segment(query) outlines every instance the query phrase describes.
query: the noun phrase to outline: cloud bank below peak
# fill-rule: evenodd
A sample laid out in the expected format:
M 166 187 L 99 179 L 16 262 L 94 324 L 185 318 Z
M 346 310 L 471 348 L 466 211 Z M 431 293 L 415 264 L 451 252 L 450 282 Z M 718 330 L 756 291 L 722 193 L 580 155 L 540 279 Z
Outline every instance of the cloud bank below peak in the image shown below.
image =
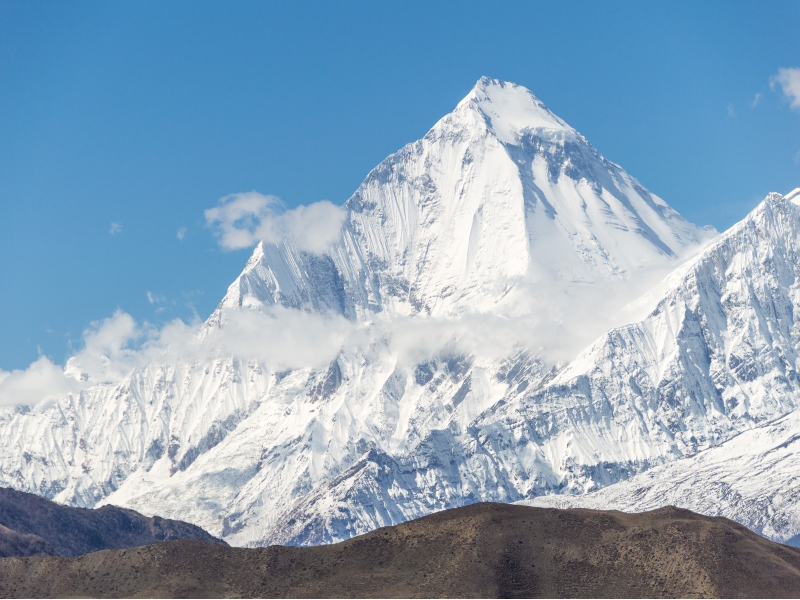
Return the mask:
M 214 232 L 220 246 L 225 250 L 234 250 L 251 247 L 262 241 L 275 244 L 287 237 L 292 237 L 300 249 L 320 255 L 332 244 L 340 239 L 342 227 L 348 212 L 343 208 L 325 200 L 288 209 L 278 197 L 254 192 L 227 195 L 221 199 L 216 207 L 205 210 L 206 223 Z

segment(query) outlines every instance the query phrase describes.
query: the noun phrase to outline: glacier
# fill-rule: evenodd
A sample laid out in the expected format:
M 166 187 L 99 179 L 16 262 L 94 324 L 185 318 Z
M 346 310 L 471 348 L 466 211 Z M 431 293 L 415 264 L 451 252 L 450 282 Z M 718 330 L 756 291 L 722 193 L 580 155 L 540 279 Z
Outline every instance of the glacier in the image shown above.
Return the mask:
M 742 222 L 724 234 L 695 226 L 599 152 L 524 87 L 483 77 L 463 100 L 422 138 L 382 161 L 344 205 L 347 215 L 339 239 L 320 254 L 302 250 L 290 236 L 276 244 L 261 242 L 216 309 L 195 335 L 202 341 L 240 325 L 244 314 L 276 319 L 314 318 L 315 328 L 335 323 L 342 342 L 325 361 L 292 361 L 265 353 L 234 353 L 221 346 L 202 354 L 164 355 L 114 381 L 99 383 L 40 409 L 7 408 L 0 411 L 0 483 L 76 506 L 92 507 L 110 503 L 197 524 L 235 546 L 328 543 L 443 509 L 485 500 L 508 502 L 601 493 L 730 443 L 798 409 L 797 249 L 800 215 L 795 198 L 772 194 Z M 255 329 L 252 342 L 269 348 L 276 334 Z M 80 365 L 67 363 L 67 370 L 81 378 Z

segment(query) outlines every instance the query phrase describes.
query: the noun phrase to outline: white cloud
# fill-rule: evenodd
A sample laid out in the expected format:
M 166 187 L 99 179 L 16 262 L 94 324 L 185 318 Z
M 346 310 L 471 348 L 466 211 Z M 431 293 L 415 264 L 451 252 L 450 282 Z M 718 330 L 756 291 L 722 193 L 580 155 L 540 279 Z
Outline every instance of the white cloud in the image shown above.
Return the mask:
M 177 230 L 177 231 L 176 235 L 178 240 L 182 241 L 186 235 L 187 229 L 186 227 L 182 227 Z
M 188 324 L 179 319 L 172 320 L 159 329 L 146 322 L 140 325 L 129 314 L 118 310 L 109 318 L 94 322 L 83 332 L 82 348 L 69 358 L 63 368 L 43 356 L 23 370 L 0 371 L 0 406 L 23 405 L 44 407 L 70 393 L 77 393 L 94 385 L 118 383 L 133 370 L 153 363 L 211 360 L 223 354 L 258 360 L 277 369 L 289 369 L 325 366 L 338 355 L 347 339 L 363 327 L 337 315 L 325 315 L 280 307 L 273 307 L 264 312 L 232 311 L 224 316 L 225 326 L 220 328 L 206 328 L 200 321 Z
M 736 113 L 735 112 L 734 107 L 730 102 L 726 107 L 728 117 L 734 117 Z
M 133 343 L 154 334 L 153 328 L 146 324 L 144 328 L 138 326 L 132 316 L 118 309 L 110 318 L 93 322 L 83 333 L 83 348 L 68 360 L 65 370 L 73 378 L 90 383 L 107 383 L 118 381 L 132 369 L 140 364 L 139 358 L 140 350 L 133 348 Z
M 201 342 L 193 346 L 193 350 L 203 355 L 222 353 L 257 359 L 280 369 L 314 367 L 321 367 L 330 363 L 339 353 L 346 342 L 364 326 L 337 315 L 313 313 L 277 306 L 262 312 L 243 310 L 231 310 L 224 315 L 224 326 L 205 331 Z
M 770 88 L 774 90 L 777 84 L 781 86 L 782 91 L 790 100 L 790 107 L 795 110 L 800 110 L 800 68 L 779 68 L 778 73 L 770 78 Z
M 477 315 L 465 318 L 401 317 L 383 319 L 370 323 L 352 322 L 339 315 L 314 313 L 274 306 L 261 312 L 250 310 L 229 310 L 223 316 L 224 326 L 211 328 L 199 322 L 188 325 L 178 318 L 159 329 L 147 323 L 140 325 L 128 314 L 118 310 L 109 318 L 94 322 L 84 331 L 82 348 L 70 357 L 63 369 L 43 356 L 26 369 L 10 372 L 0 371 L 0 406 L 18 404 L 45 407 L 52 401 L 99 384 L 113 384 L 119 382 L 134 369 L 156 363 L 208 361 L 223 355 L 232 355 L 258 361 L 276 370 L 307 368 L 324 368 L 342 352 L 363 352 L 376 342 L 395 354 L 407 366 L 444 352 L 496 356 L 509 351 L 523 331 L 529 332 L 531 327 L 521 327 L 521 322 L 495 316 Z
M 41 356 L 25 370 L 0 371 L 0 406 L 19 405 L 27 405 L 32 406 L 44 401 L 54 400 L 70 392 L 75 391 L 81 388 L 81 384 L 73 379 L 66 376 L 62 368 L 51 362 L 47 357 Z
M 800 165 L 800 151 L 798 151 L 795 155 L 794 160 L 796 164 Z
M 325 200 L 305 206 L 287 209 L 281 200 L 274 196 L 267 196 L 254 192 L 230 195 L 221 199 L 218 206 L 205 211 L 207 225 L 213 228 L 222 248 L 228 250 L 250 247 L 262 240 L 269 243 L 277 243 L 286 237 L 292 236 L 300 249 L 315 253 L 321 253 L 340 238 L 342 226 L 346 217 L 346 210 Z
M 762 93 L 756 93 L 754 98 L 751 102 L 750 104 L 751 108 L 754 108 L 759 104 L 762 97 Z
M 85 331 L 83 348 L 68 359 L 65 369 L 67 375 L 88 385 L 117 382 L 134 369 L 144 367 L 154 362 L 210 360 L 220 355 L 230 355 L 258 360 L 280 369 L 324 366 L 334 359 L 348 337 L 360 326 L 338 315 L 325 315 L 280 307 L 273 307 L 263 312 L 233 310 L 224 315 L 224 327 L 208 328 L 198 322 L 187 324 L 178 318 L 159 329 L 147 323 L 139 326 L 130 315 L 119 310 L 110 318 L 94 323 Z
M 122 227 L 121 223 L 116 222 L 112 222 L 110 227 L 109 234 L 114 235 L 122 232 Z

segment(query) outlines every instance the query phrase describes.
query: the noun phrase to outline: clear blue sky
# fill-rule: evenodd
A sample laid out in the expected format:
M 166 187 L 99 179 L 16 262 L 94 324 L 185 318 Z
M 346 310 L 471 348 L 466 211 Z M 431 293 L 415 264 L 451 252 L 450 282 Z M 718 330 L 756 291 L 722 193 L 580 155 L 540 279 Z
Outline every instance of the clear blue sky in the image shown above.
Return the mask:
M 246 262 L 249 251 L 222 252 L 204 223 L 203 211 L 228 194 L 253 190 L 281 197 L 289 206 L 327 199 L 341 205 L 382 158 L 420 137 L 457 103 L 482 75 L 514 81 L 529 88 L 595 146 L 692 221 L 724 229 L 740 219 L 770 191 L 786 192 L 800 185 L 800 113 L 768 82 L 780 67 L 800 67 L 800 2 L 412 2 L 49 2 L 0 0 L 0 369 L 27 367 L 40 351 L 61 364 L 88 325 L 122 308 L 141 322 L 209 315 Z M 146 292 L 164 300 L 151 304 Z M 175 233 L 186 227 L 182 242 Z

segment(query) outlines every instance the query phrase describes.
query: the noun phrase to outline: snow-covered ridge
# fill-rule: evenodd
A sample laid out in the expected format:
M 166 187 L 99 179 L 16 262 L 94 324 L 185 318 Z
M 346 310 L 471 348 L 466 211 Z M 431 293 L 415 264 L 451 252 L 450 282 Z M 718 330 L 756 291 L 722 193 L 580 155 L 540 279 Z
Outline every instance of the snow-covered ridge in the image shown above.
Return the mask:
M 798 467 L 797 441 L 800 437 L 800 412 L 798 408 L 798 346 L 800 326 L 795 319 L 798 308 L 798 189 L 784 196 L 772 194 L 742 222 L 723 235 L 694 266 L 693 273 L 681 287 L 691 286 L 705 297 L 685 308 L 702 317 L 693 328 L 702 334 L 703 345 L 683 348 L 685 355 L 698 348 L 691 361 L 714 387 L 703 392 L 704 397 L 716 398 L 717 421 L 728 415 L 741 433 L 714 447 L 698 446 L 699 451 L 639 474 L 634 477 L 586 495 L 549 495 L 520 502 L 538 506 L 602 508 L 639 512 L 671 504 L 706 514 L 725 516 L 779 542 L 800 545 L 800 515 L 796 507 L 800 491 L 796 475 Z M 723 328 L 719 316 L 698 308 L 710 301 L 730 309 Z M 718 275 L 715 283 L 707 280 L 709 274 Z M 670 384 L 677 378 L 669 371 Z M 569 369 L 581 369 L 575 362 Z M 570 378 L 566 370 L 561 377 Z

